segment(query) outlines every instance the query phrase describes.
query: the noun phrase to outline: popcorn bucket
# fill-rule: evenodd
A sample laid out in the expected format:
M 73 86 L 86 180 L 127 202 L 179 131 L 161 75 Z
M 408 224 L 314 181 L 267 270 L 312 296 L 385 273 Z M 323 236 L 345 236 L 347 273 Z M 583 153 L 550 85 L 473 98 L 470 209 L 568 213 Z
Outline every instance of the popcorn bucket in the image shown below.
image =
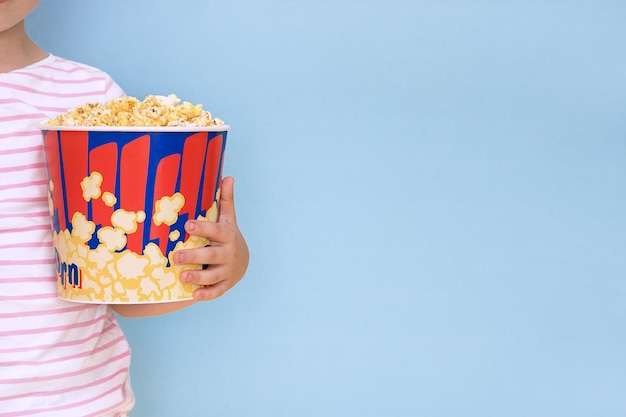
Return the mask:
M 42 130 L 49 181 L 49 199 L 55 251 L 58 295 L 65 300 L 84 303 L 149 303 L 172 302 L 190 299 L 197 286 L 180 283 L 180 273 L 187 269 L 201 269 L 203 265 L 175 265 L 172 254 L 178 249 L 205 246 L 210 243 L 207 239 L 186 234 L 183 224 L 190 219 L 217 221 L 219 188 L 228 126 L 189 127 L 80 127 L 42 125 Z

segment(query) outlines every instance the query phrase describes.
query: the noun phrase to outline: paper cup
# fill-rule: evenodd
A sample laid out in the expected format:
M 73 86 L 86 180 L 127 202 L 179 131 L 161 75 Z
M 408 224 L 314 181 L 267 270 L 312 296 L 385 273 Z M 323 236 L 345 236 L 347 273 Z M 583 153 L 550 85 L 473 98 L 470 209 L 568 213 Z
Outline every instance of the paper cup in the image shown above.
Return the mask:
M 58 294 L 60 298 L 80 303 L 149 303 L 172 302 L 190 299 L 197 286 L 181 284 L 179 277 L 182 270 L 201 269 L 202 265 L 175 265 L 172 254 L 178 249 L 207 246 L 210 242 L 206 239 L 185 234 L 184 223 L 190 219 L 216 221 L 218 209 L 217 205 L 228 126 L 152 128 L 146 127 L 61 127 L 42 125 L 42 130 L 49 181 L 50 210 L 54 239 Z

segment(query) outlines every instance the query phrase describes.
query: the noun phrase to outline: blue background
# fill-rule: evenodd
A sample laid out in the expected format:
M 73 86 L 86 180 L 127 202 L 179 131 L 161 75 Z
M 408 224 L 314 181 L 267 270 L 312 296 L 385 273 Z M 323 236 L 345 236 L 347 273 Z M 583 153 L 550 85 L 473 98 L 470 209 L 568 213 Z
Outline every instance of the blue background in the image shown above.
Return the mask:
M 138 400 L 133 417 L 184 416 L 404 416 L 453 417 L 626 416 L 626 52 L 626 1 L 340 0 L 245 1 L 45 0 L 26 23 L 30 33 L 45 50 L 104 69 L 131 95 L 170 94 L 198 103 L 231 125 L 224 174 L 235 176 L 238 219 L 252 252 L 247 277 L 222 298 L 168 316 L 121 321 L 133 349 L 132 379 Z

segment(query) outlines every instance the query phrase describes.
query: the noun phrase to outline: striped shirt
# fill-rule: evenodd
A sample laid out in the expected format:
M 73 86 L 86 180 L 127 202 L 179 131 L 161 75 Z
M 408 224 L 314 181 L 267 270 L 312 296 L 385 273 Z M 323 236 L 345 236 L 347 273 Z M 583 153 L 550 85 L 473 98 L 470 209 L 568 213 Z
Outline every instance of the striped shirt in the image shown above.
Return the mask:
M 110 306 L 69 303 L 57 298 L 54 259 L 47 198 L 48 192 L 41 133 L 36 127 L 39 122 L 87 102 L 103 102 L 123 95 L 121 88 L 106 74 L 95 68 L 49 55 L 45 59 L 22 69 L 0 74 L 0 417 L 27 416 L 44 417 L 61 416 L 125 416 L 135 402 L 129 383 L 130 349 Z

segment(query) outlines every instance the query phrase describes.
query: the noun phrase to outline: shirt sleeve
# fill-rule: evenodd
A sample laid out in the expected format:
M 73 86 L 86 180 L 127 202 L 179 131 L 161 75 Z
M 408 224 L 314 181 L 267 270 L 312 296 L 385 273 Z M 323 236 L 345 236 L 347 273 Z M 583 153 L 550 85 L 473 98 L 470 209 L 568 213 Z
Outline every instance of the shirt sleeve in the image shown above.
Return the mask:
M 126 95 L 122 88 L 107 74 L 105 74 L 105 102 L 113 99 L 122 97 L 126 96 Z

